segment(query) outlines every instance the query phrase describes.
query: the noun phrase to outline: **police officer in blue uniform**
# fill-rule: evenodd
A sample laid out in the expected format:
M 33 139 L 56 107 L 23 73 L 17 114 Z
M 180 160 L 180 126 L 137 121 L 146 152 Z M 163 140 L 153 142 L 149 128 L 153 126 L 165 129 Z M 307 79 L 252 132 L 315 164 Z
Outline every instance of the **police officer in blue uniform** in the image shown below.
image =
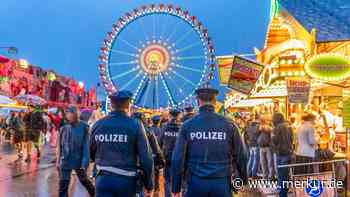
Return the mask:
M 138 121 L 129 117 L 132 94 L 128 91 L 118 91 L 110 96 L 111 104 L 113 111 L 107 116 L 96 123 L 91 130 L 90 151 L 90 159 L 95 162 L 98 171 L 96 179 L 96 197 L 114 197 L 119 196 L 132 197 L 136 195 L 137 170 L 140 169 L 143 175 L 141 176 L 145 189 L 145 196 L 152 196 L 154 170 L 151 150 L 147 139 L 145 130 L 142 124 Z
M 246 172 L 246 156 L 237 127 L 229 120 L 222 116 L 215 113 L 214 108 L 216 101 L 216 97 L 218 90 L 211 88 L 207 86 L 196 90 L 198 104 L 200 105 L 199 114 L 184 123 L 181 128 L 175 147 L 172 159 L 172 190 L 173 196 L 180 196 L 183 173 L 185 170 L 189 175 L 187 182 L 187 191 L 185 196 L 190 197 L 197 196 L 204 196 L 209 197 L 213 196 L 228 197 L 232 197 L 231 184 L 231 178 L 236 171 L 244 183 L 247 179 Z
M 181 125 L 180 116 L 181 112 L 177 109 L 172 109 L 169 111 L 170 117 L 170 121 L 163 127 L 160 139 L 160 144 L 163 151 L 166 163 L 164 170 L 164 183 L 165 197 L 170 197 L 171 195 L 171 181 L 170 177 L 171 169 L 171 161 L 172 155 Z
M 165 161 L 164 157 L 157 140 L 156 137 L 151 129 L 147 127 L 144 128 L 146 128 L 146 132 L 147 138 L 149 142 L 152 152 L 152 154 L 154 162 L 154 168 L 155 174 L 154 179 L 155 177 L 154 184 L 154 197 L 158 196 L 159 194 L 159 170 L 165 167 Z M 138 112 L 134 112 L 136 113 L 133 113 L 132 117 L 142 122 L 143 125 L 146 125 L 147 121 L 145 116 L 144 113 Z
M 150 128 L 157 138 L 157 139 L 159 143 L 161 133 L 161 129 L 160 125 L 161 121 L 161 117 L 159 115 L 155 115 L 151 118 L 152 122 L 152 126 Z
M 156 115 L 151 118 L 152 122 L 152 126 L 150 128 L 150 132 L 154 134 L 159 145 L 161 133 L 162 131 L 160 127 L 161 117 L 158 115 Z M 162 154 L 162 160 L 164 161 L 163 166 L 155 166 L 155 182 L 154 197 L 158 197 L 159 195 L 159 193 L 160 171 L 163 167 L 164 168 L 165 163 L 165 159 L 163 153 Z
M 192 105 L 187 105 L 184 109 L 185 112 L 183 117 L 182 118 L 182 122 L 184 122 L 190 119 L 195 115 L 194 108 Z

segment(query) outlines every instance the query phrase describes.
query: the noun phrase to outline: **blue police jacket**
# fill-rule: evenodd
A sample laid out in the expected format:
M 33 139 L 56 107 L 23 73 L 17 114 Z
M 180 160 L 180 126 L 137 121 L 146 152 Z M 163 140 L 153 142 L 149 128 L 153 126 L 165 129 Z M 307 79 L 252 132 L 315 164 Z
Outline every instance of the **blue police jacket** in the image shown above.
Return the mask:
M 210 105 L 205 105 L 199 108 L 199 114 L 184 123 L 181 128 L 175 147 L 172 159 L 171 171 L 172 175 L 172 192 L 176 193 L 180 192 L 183 172 L 187 171 L 190 175 L 194 175 L 203 178 L 218 178 L 231 177 L 236 170 L 238 171 L 240 177 L 246 182 L 246 153 L 243 147 L 241 138 L 235 125 L 228 119 L 214 112 L 214 106 Z
M 154 134 L 155 135 L 158 142 L 159 144 L 161 133 L 162 131 L 160 127 L 154 125 L 150 127 L 150 129 Z
M 59 134 L 58 160 L 59 167 L 62 169 L 72 169 L 87 168 L 89 164 L 89 127 L 86 123 L 78 122 L 74 124 L 67 124 L 63 126 L 60 130 Z
M 166 164 L 170 165 L 171 163 L 171 159 L 172 155 L 175 145 L 175 143 L 178 137 L 181 124 L 177 123 L 175 119 L 171 119 L 170 122 L 165 125 L 162 130 L 160 138 L 160 143 L 159 143 L 163 151 L 164 156 L 166 161 Z
M 140 168 L 143 171 L 145 188 L 149 190 L 153 189 L 153 178 L 154 174 L 152 154 L 143 125 L 138 121 L 127 116 L 126 112 L 114 111 L 104 118 L 96 122 L 91 131 L 90 150 L 90 159 L 95 162 L 96 165 L 106 167 L 113 167 L 129 171 L 135 171 Z

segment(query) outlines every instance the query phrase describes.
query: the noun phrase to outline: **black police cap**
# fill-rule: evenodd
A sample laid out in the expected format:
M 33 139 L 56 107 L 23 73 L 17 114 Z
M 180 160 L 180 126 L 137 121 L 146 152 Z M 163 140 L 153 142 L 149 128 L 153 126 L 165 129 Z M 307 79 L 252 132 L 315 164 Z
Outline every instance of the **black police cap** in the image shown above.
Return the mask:
M 189 106 L 184 107 L 184 109 L 186 112 L 190 112 L 194 110 L 194 107 L 191 105 L 187 105 Z
M 174 108 L 174 109 L 169 110 L 169 114 L 174 117 L 178 116 L 181 112 L 179 109 Z
M 160 121 L 161 117 L 158 115 L 156 115 L 151 118 L 153 122 L 154 121 L 155 122 Z
M 129 91 L 125 90 L 120 90 L 122 91 L 118 91 L 110 95 L 109 98 L 113 101 L 121 101 L 130 100 L 132 98 L 133 94 Z
M 198 88 L 195 92 L 195 93 L 198 97 L 203 96 L 214 96 L 214 97 L 218 95 L 219 93 L 220 92 L 216 89 L 211 87 L 200 87 L 202 88 Z

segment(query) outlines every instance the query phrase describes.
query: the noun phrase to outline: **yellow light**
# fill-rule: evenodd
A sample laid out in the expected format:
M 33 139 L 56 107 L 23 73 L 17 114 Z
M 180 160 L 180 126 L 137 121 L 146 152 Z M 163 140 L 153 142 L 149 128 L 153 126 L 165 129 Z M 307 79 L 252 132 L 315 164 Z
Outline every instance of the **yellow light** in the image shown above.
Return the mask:
M 288 76 L 292 76 L 293 74 L 290 70 L 288 73 Z
M 28 68 L 29 64 L 27 60 L 23 59 L 20 59 L 19 62 L 19 66 L 22 68 L 26 68 L 24 69 Z
M 82 88 L 80 89 L 84 88 L 84 84 L 81 80 L 78 84 L 79 88 Z
M 281 76 L 286 76 L 286 73 L 285 72 L 281 72 Z

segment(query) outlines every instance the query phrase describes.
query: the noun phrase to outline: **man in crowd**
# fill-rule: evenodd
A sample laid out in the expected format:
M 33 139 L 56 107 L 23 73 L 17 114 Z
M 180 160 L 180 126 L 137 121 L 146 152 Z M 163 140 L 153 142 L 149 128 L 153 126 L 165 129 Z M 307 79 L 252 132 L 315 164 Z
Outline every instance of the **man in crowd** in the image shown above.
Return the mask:
M 200 196 L 209 196 L 232 197 L 231 187 L 231 176 L 237 171 L 236 176 L 240 177 L 244 183 L 247 181 L 246 172 L 246 156 L 237 127 L 229 120 L 222 116 L 215 113 L 214 108 L 216 101 L 217 90 L 209 87 L 206 87 L 196 90 L 197 98 L 199 106 L 199 114 L 187 121 L 182 125 L 172 158 L 172 188 L 173 196 L 180 196 L 181 184 L 184 172 L 188 171 L 190 176 L 186 194 L 187 197 Z
M 70 181 L 71 174 L 74 169 L 77 175 L 79 180 L 86 189 L 91 197 L 95 197 L 95 189 L 93 185 L 88 178 L 86 171 L 89 165 L 89 126 L 85 123 L 79 120 L 78 108 L 74 107 L 69 107 L 66 111 L 66 116 L 67 124 L 60 129 L 58 143 L 58 147 L 57 164 L 59 171 L 59 197 L 68 197 L 68 192 Z
M 138 175 L 137 170 L 140 169 L 142 173 L 141 177 L 145 188 L 145 196 L 151 196 L 154 185 L 153 181 L 154 171 L 152 152 L 149 145 L 143 125 L 138 121 L 129 117 L 131 103 L 132 93 L 128 91 L 118 91 L 110 96 L 111 104 L 113 111 L 107 116 L 96 122 L 91 131 L 90 150 L 90 158 L 96 165 L 97 170 L 96 185 L 96 197 L 122 196 L 129 197 L 136 195 L 136 179 Z
M 291 126 L 286 122 L 283 114 L 279 112 L 277 112 L 273 115 L 272 120 L 274 128 L 273 129 L 271 139 L 272 137 L 272 145 L 274 150 L 275 150 L 277 157 L 277 166 L 280 165 L 285 165 L 290 164 L 293 151 L 293 132 Z M 286 167 L 279 167 L 277 168 L 279 191 L 279 196 L 282 197 L 287 197 L 288 192 L 288 188 L 287 187 L 283 187 L 283 181 L 288 181 L 289 177 L 288 175 L 289 171 L 290 170 Z
M 192 105 L 189 105 L 184 108 L 185 112 L 185 113 L 182 119 L 182 122 L 184 122 L 189 119 L 193 117 L 195 115 L 194 108 Z
M 170 197 L 171 195 L 171 160 L 176 140 L 177 140 L 179 131 L 180 129 L 180 111 L 176 109 L 173 109 L 169 111 L 170 117 L 170 121 L 165 125 L 161 134 L 160 140 L 160 144 L 164 153 L 166 163 L 164 171 L 164 179 L 165 179 L 164 183 L 165 197 Z
M 23 120 L 25 125 L 25 142 L 27 142 L 26 146 L 27 152 L 27 157 L 24 161 L 29 162 L 31 161 L 32 145 L 33 144 L 36 149 L 37 153 L 37 158 L 40 159 L 41 154 L 39 144 L 40 135 L 46 127 L 42 112 L 40 111 L 40 107 L 38 106 L 29 106 L 29 110 L 27 114 L 25 115 Z
M 247 123 L 247 127 L 245 129 L 245 135 L 246 140 L 249 150 L 249 159 L 247 165 L 247 171 L 248 177 L 257 178 L 257 174 L 259 165 L 259 156 L 258 137 L 259 137 L 260 117 L 258 114 L 255 114 L 254 120 L 250 122 Z

